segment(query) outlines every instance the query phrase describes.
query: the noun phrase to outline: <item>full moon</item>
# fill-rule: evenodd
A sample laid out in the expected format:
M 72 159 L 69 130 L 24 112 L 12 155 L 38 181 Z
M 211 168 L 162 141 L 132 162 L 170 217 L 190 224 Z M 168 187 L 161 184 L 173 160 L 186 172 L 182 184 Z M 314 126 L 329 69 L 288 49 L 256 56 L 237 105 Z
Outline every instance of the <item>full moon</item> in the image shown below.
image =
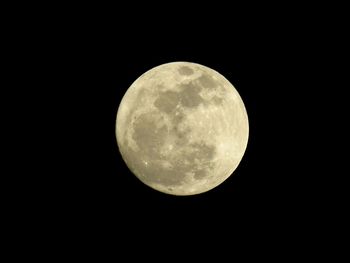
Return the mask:
M 239 164 L 247 147 L 249 128 L 247 113 L 243 102 L 239 94 L 232 84 L 223 76 L 215 70 L 199 64 L 186 62 L 172 62 L 155 67 L 141 75 L 129 88 L 125 94 L 118 108 L 116 123 L 116 137 L 120 153 L 131 172 L 145 184 L 154 189 L 164 193 L 175 195 L 192 195 L 209 191 L 222 183 L 232 174 Z

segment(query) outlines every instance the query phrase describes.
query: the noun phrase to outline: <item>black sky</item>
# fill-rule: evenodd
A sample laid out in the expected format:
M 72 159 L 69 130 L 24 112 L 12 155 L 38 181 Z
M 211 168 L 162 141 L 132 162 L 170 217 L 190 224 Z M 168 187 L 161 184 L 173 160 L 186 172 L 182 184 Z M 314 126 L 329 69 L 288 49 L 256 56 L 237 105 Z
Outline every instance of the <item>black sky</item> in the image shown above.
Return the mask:
M 31 181 L 39 190 L 33 194 L 36 198 L 35 207 L 57 223 L 57 231 L 76 232 L 88 239 L 94 235 L 108 239 L 130 236 L 135 238 L 134 242 L 147 243 L 150 235 L 168 242 L 170 231 L 174 237 L 190 241 L 192 236 L 198 241 L 212 235 L 218 238 L 222 236 L 229 237 L 241 234 L 247 238 L 253 236 L 262 243 L 266 236 L 282 239 L 310 226 L 310 216 L 320 205 L 311 191 L 314 179 L 310 157 L 310 153 L 317 141 L 317 136 L 308 128 L 318 117 L 308 98 L 317 90 L 312 84 L 313 74 L 310 61 L 317 58 L 313 43 L 308 41 L 309 31 L 296 26 L 292 16 L 276 15 L 270 18 L 262 16 L 243 16 L 235 21 L 227 12 L 220 15 L 213 10 L 216 15 L 211 19 L 206 16 L 193 17 L 187 13 L 177 16 L 153 16 L 136 19 L 130 14 L 126 20 L 117 14 L 75 11 L 46 25 L 40 22 L 40 29 L 29 34 L 29 39 L 41 39 L 33 44 L 40 54 L 31 51 L 30 60 L 40 64 L 40 71 L 35 71 L 42 76 L 39 93 L 45 96 L 37 110 L 43 117 L 43 128 L 38 136 L 45 144 L 40 150 L 43 155 L 40 160 L 42 175 Z M 128 87 L 143 73 L 155 66 L 172 61 L 188 61 L 202 64 L 218 71 L 233 84 L 243 99 L 248 113 L 250 130 L 247 150 L 239 166 L 231 177 L 215 189 L 199 195 L 184 197 L 177 197 L 160 193 L 141 183 L 127 168 L 118 151 L 115 135 L 115 122 L 119 104 Z
M 67 125 L 64 129 L 69 140 L 65 142 L 68 160 L 73 170 L 68 167 L 62 183 L 68 191 L 73 204 L 71 208 L 101 214 L 111 220 L 135 220 L 136 225 L 139 217 L 145 217 L 145 221 L 154 226 L 166 220 L 183 222 L 199 220 L 204 223 L 227 221 L 238 219 L 253 221 L 260 217 L 259 222 L 266 217 L 283 216 L 292 199 L 299 198 L 290 191 L 296 177 L 291 172 L 293 160 L 285 153 L 289 147 L 293 147 L 293 141 L 288 130 L 292 115 L 284 109 L 291 100 L 293 83 L 291 74 L 284 67 L 285 63 L 293 54 L 275 49 L 284 39 L 269 39 L 269 35 L 254 35 L 254 31 L 240 34 L 230 30 L 223 32 L 203 29 L 194 34 L 189 31 L 163 34 L 162 29 L 149 28 L 149 33 L 141 29 L 130 32 L 132 36 L 121 34 L 118 29 L 93 29 L 82 33 L 77 31 L 71 43 L 66 44 L 58 58 L 62 64 L 62 74 L 70 76 L 67 83 L 62 83 L 66 101 L 61 107 L 64 111 Z M 123 95 L 132 82 L 144 72 L 157 65 L 172 61 L 186 61 L 199 63 L 219 71 L 235 86 L 243 99 L 249 116 L 250 130 L 248 146 L 244 158 L 232 177 L 215 189 L 204 194 L 188 197 L 175 197 L 156 192 L 141 183 L 127 168 L 118 151 L 115 136 L 115 120 L 118 106 Z M 68 60 L 61 59 L 60 55 Z

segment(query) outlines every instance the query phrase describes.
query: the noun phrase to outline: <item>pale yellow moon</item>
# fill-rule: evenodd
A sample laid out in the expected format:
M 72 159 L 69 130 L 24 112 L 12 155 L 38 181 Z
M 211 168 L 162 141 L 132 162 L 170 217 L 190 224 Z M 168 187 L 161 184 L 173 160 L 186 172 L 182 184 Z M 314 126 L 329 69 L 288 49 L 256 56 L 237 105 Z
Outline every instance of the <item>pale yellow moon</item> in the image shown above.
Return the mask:
M 228 80 L 215 70 L 199 64 L 186 62 L 172 62 L 155 67 L 143 74 L 129 87 L 122 100 L 118 109 L 116 124 L 116 134 L 118 146 L 121 154 L 128 167 L 143 183 L 160 192 L 176 195 L 192 195 L 209 191 L 222 183 L 232 174 L 239 164 L 247 147 L 249 129 L 247 113 L 243 102 L 238 92 Z

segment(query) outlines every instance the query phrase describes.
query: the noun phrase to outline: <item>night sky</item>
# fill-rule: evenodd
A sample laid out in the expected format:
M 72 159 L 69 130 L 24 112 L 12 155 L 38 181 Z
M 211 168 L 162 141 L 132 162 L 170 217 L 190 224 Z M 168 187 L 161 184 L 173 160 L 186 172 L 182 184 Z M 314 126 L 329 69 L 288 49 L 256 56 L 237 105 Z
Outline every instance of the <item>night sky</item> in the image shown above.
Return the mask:
M 188 13 L 177 16 L 149 17 L 137 20 L 131 14 L 128 20 L 117 14 L 91 13 L 73 12 L 28 35 L 33 38 L 38 37 L 43 40 L 34 45 L 40 52 L 40 66 L 42 70 L 36 72 L 42 76 L 40 94 L 46 96 L 36 111 L 43 115 L 43 128 L 36 136 L 45 142 L 41 152 L 43 156 L 39 159 L 41 175 L 30 181 L 38 190 L 32 193 L 36 200 L 33 204 L 55 227 L 56 231 L 78 236 L 83 239 L 122 240 L 131 237 L 130 245 L 146 245 L 151 237 L 165 243 L 177 238 L 185 240 L 186 245 L 203 240 L 214 243 L 222 237 L 229 238 L 237 235 L 263 243 L 266 238 L 272 236 L 276 241 L 307 229 L 312 222 L 309 216 L 320 204 L 309 190 L 313 188 L 313 171 L 310 165 L 310 149 L 319 142 L 308 127 L 318 113 L 309 103 L 309 95 L 314 92 L 309 64 L 315 54 L 306 51 L 313 50 L 313 46 L 305 41 L 309 33 L 294 30 L 294 24 L 288 19 L 284 20 L 283 26 L 276 26 L 283 15 L 270 20 L 263 17 L 255 20 L 244 17 L 235 21 L 226 12 L 213 18 L 194 18 Z M 116 114 L 122 97 L 131 84 L 142 74 L 155 66 L 172 61 L 185 61 L 198 63 L 216 70 L 228 79 L 235 87 L 244 101 L 249 120 L 249 137 L 247 149 L 242 160 L 232 176 L 213 190 L 199 195 L 177 197 L 158 192 L 143 184 L 129 171 L 118 150 L 115 133 Z M 32 51 L 30 61 L 37 61 L 37 53 Z

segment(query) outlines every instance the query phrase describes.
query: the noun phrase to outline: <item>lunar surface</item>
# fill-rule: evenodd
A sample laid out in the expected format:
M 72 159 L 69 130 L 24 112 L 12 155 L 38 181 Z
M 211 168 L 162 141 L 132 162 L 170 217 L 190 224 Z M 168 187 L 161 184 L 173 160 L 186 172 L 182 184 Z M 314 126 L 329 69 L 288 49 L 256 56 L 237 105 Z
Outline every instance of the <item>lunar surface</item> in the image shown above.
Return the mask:
M 243 101 L 233 85 L 224 77 L 214 70 L 200 64 L 185 62 L 174 62 L 161 65 L 151 69 L 142 75 L 129 87 L 120 104 L 117 115 L 116 128 L 117 143 L 121 154 L 128 167 L 143 183 L 160 192 L 176 195 L 192 195 L 209 191 L 223 182 L 232 174 L 239 164 L 247 147 L 249 128 L 247 115 Z

